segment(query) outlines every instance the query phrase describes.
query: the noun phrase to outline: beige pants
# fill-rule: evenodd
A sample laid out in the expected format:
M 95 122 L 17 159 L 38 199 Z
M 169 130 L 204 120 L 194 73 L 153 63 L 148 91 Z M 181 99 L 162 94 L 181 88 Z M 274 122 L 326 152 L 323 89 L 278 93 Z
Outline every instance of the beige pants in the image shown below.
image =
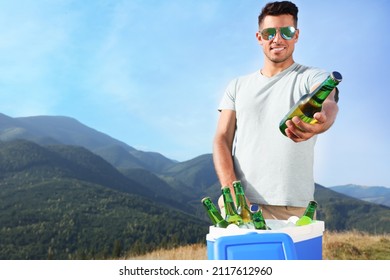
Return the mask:
M 306 207 L 283 206 L 267 205 L 260 205 L 261 209 L 262 209 L 262 213 L 265 219 L 269 219 L 286 220 L 292 216 L 295 216 L 300 217 L 304 214 Z M 218 204 L 220 208 L 222 217 L 225 217 L 225 210 L 223 204 L 223 200 L 222 196 L 218 199 Z M 315 214 L 314 219 L 316 216 Z

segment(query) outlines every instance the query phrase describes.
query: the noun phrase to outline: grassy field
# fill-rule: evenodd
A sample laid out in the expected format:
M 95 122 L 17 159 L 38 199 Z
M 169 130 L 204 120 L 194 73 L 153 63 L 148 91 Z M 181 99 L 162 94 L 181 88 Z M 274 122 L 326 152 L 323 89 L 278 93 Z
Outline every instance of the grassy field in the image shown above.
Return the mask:
M 390 235 L 371 235 L 359 232 L 331 232 L 325 231 L 323 237 L 323 259 L 328 260 L 390 260 Z M 145 255 L 135 257 L 127 256 L 123 259 L 154 260 L 207 260 L 206 244 L 194 244 L 170 250 L 158 250 Z
M 331 232 L 325 232 L 323 240 L 323 259 L 334 260 L 390 260 L 390 235 L 371 235 L 358 232 L 343 232 L 339 233 Z

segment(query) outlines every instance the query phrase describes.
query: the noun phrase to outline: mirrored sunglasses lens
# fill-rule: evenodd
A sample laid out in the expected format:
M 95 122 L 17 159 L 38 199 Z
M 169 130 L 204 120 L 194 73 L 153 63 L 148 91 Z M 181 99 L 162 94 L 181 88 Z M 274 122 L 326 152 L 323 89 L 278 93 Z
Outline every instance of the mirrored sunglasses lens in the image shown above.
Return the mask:
M 276 29 L 274 28 L 266 28 L 268 29 L 264 29 L 261 33 L 263 39 L 266 40 L 270 40 L 274 38 L 276 34 Z
M 291 40 L 294 37 L 296 30 L 294 27 L 282 27 L 281 29 L 280 27 L 280 32 L 282 37 L 287 40 Z

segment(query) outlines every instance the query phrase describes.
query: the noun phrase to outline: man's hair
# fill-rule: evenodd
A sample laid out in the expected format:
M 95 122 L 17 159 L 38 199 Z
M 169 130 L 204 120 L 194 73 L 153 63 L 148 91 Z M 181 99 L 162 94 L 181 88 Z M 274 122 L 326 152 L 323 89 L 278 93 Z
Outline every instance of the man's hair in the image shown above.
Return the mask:
M 258 22 L 259 28 L 262 23 L 265 17 L 268 16 L 290 15 L 292 15 L 294 20 L 295 27 L 297 27 L 298 19 L 298 10 L 297 6 L 293 3 L 289 1 L 283 1 L 279 2 L 273 2 L 266 4 L 266 6 L 262 9 L 261 13 L 258 17 Z

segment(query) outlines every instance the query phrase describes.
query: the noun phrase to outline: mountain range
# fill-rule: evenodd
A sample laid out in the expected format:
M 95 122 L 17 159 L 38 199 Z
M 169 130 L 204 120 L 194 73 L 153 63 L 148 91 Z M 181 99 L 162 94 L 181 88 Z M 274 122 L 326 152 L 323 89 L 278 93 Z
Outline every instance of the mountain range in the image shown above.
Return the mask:
M 55 259 L 106 258 L 112 256 L 120 256 L 124 251 L 137 254 L 160 248 L 204 241 L 210 222 L 199 200 L 208 195 L 216 202 L 220 193 L 218 180 L 214 170 L 211 154 L 205 154 L 184 162 L 175 161 L 155 152 L 140 151 L 124 143 L 68 117 L 42 116 L 15 118 L 0 114 L 0 259 Z M 317 218 L 326 221 L 326 229 L 339 231 L 354 229 L 367 232 L 390 233 L 390 208 L 345 195 L 316 184 L 315 198 L 319 203 Z
M 329 187 L 331 190 L 359 199 L 370 202 L 383 205 L 390 207 L 390 188 L 381 186 L 362 186 L 351 184 L 346 185 Z

